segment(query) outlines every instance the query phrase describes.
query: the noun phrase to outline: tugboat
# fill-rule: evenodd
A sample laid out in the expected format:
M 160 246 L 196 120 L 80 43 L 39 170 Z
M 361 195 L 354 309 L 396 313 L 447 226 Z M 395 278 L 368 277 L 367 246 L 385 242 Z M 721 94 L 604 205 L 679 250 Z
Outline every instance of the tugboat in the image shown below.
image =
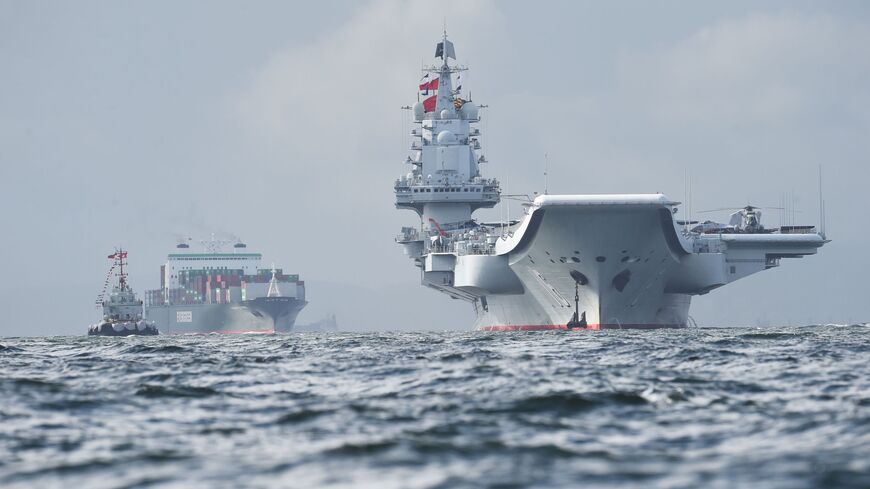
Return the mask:
M 143 319 L 143 302 L 137 299 L 135 294 L 126 281 L 126 274 L 123 269 L 126 264 L 127 252 L 119 248 L 115 253 L 107 257 L 114 261 L 106 277 L 106 286 L 114 270 L 118 268 L 118 285 L 114 286 L 109 297 L 104 299 L 105 295 L 105 288 L 96 302 L 103 306 L 103 320 L 89 327 L 88 336 L 103 336 L 158 335 L 159 331 L 153 323 Z

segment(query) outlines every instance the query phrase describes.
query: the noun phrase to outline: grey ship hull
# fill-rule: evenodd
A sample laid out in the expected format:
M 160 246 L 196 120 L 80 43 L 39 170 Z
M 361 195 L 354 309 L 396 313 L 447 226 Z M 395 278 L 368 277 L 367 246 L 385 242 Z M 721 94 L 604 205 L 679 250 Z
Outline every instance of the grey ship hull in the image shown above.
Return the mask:
M 230 334 L 287 332 L 291 331 L 299 313 L 307 303 L 291 297 L 261 297 L 256 299 L 236 303 L 210 304 L 189 304 L 155 305 L 145 307 L 145 318 L 154 322 L 162 334 L 211 333 L 226 333 Z

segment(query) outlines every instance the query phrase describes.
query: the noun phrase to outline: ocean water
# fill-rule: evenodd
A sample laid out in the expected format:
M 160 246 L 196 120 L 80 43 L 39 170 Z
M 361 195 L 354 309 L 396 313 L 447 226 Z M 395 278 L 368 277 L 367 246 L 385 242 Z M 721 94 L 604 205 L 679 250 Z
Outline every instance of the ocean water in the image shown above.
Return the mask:
M 0 338 L 0 487 L 77 488 L 152 487 L 374 487 L 378 488 L 549 487 L 751 487 L 796 488 L 870 487 L 870 326 L 855 325 L 646 331 L 346 333 L 239 336 Z

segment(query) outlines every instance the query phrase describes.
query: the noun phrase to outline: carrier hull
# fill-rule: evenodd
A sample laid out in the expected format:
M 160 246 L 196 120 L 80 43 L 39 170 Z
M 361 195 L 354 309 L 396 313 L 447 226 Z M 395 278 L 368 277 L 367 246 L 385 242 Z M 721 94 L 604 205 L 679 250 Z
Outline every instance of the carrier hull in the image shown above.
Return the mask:
M 585 315 L 585 329 L 626 329 L 683 328 L 688 324 L 690 295 L 668 292 L 668 281 L 687 253 L 679 244 L 666 202 L 655 199 L 633 202 L 627 198 L 625 202 L 593 205 L 555 205 L 537 209 L 513 240 L 514 245 L 502 255 L 519 285 L 513 293 L 487 295 L 478 308 L 476 328 L 490 331 L 565 329 L 574 314 Z M 465 262 L 473 262 L 477 256 L 459 257 L 457 269 Z M 456 286 L 475 293 L 474 288 L 458 280 Z
M 684 328 L 692 322 L 689 313 L 692 296 L 705 294 L 717 288 L 757 272 L 778 267 L 782 258 L 797 258 L 813 254 L 828 241 L 818 233 L 796 234 L 740 234 L 696 235 L 682 232 L 672 218 L 675 203 L 662 194 L 545 196 L 537 198 L 522 223 L 500 240 L 494 254 L 431 253 L 421 261 L 424 284 L 454 297 L 472 302 L 477 313 L 475 328 L 488 331 L 568 329 L 573 317 L 583 318 L 579 328 L 590 330 Z

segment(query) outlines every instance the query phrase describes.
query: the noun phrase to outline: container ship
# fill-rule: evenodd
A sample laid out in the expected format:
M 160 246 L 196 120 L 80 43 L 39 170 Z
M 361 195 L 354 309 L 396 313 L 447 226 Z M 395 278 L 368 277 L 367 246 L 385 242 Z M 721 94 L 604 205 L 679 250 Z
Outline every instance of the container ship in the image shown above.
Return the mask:
M 297 274 L 287 274 L 280 268 L 262 266 L 262 254 L 249 252 L 245 243 L 224 241 L 213 239 L 202 242 L 204 249 L 200 252 L 192 251 L 187 241 L 179 243 L 173 253 L 168 254 L 166 263 L 160 267 L 160 288 L 146 291 L 144 298 L 144 314 L 146 319 L 155 323 L 162 334 L 209 333 L 270 333 L 291 331 L 299 313 L 306 305 L 304 283 Z M 229 252 L 223 249 L 231 245 Z
M 827 241 L 822 211 L 818 231 L 813 225 L 764 228 L 759 207 L 734 208 L 729 223 L 703 222 L 675 218 L 681 204 L 662 194 L 611 194 L 547 195 L 526 198 L 522 219 L 488 223 L 471 218 L 475 210 L 494 207 L 502 199 L 498 180 L 483 177 L 479 165 L 488 161 L 480 151 L 481 106 L 462 91 L 460 77 L 467 68 L 454 64 L 456 49 L 445 33 L 434 53 L 439 62 L 422 70 L 417 102 L 409 110 L 417 127 L 411 130 L 411 154 L 405 160 L 408 172 L 394 182 L 396 208 L 415 211 L 420 225 L 403 228 L 396 240 L 420 270 L 423 285 L 469 303 L 476 309 L 476 328 L 489 331 L 568 329 L 649 328 L 682 328 L 694 323 L 688 313 L 692 297 L 704 294 L 755 273 L 779 267 L 781 260 L 815 254 Z

